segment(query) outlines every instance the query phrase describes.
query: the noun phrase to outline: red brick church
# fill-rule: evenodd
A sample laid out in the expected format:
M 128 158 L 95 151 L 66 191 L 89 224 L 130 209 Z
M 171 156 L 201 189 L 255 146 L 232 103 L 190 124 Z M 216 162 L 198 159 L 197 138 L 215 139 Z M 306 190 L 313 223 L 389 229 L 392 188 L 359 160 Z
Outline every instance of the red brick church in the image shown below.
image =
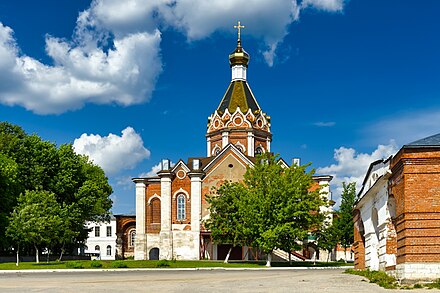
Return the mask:
M 247 72 L 250 56 L 242 47 L 240 36 L 240 23 L 236 27 L 239 31 L 236 49 L 229 56 L 229 62 L 232 73 L 232 80 L 218 106 L 208 119 L 206 138 L 206 156 L 189 158 L 185 160 L 180 160 L 172 167 L 169 160 L 162 160 L 162 170 L 153 177 L 132 179 L 136 186 L 136 234 L 134 254 L 135 259 L 193 259 L 224 259 L 229 247 L 211 242 L 210 233 L 204 228 L 203 221 L 209 217 L 208 205 L 205 198 L 212 188 L 220 186 L 225 180 L 237 181 L 242 179 L 247 167 L 254 165 L 257 153 L 271 152 L 272 133 L 270 117 L 262 109 L 256 99 L 247 81 Z M 327 197 L 332 199 L 328 186 L 331 176 L 315 176 L 316 184 L 322 185 Z M 249 257 L 248 248 L 244 247 L 234 252 L 232 258 L 245 259 Z

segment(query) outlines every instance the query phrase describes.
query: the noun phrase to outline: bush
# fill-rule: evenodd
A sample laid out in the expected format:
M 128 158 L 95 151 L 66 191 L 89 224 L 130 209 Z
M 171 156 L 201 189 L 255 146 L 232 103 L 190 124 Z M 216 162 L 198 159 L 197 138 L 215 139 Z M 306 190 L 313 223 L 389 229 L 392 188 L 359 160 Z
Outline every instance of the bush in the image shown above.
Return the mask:
M 83 267 L 83 263 L 79 261 L 70 261 L 66 263 L 66 267 L 69 268 L 78 269 L 82 269 Z
M 127 263 L 121 260 L 117 260 L 117 261 L 112 262 L 112 267 L 115 268 L 126 268 L 128 267 Z
M 166 260 L 159 260 L 156 265 L 156 267 L 160 268 L 163 267 L 169 267 L 170 265 L 168 261 Z
M 103 265 L 100 261 L 96 260 L 92 260 L 90 264 L 90 267 L 95 268 L 99 268 L 103 266 Z

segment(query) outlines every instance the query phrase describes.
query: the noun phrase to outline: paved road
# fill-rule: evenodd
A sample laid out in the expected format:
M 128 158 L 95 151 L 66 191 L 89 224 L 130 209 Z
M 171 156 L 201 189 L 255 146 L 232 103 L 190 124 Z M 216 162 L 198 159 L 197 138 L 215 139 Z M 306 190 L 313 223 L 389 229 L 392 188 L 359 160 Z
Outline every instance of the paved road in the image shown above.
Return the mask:
M 330 292 L 391 292 L 372 284 L 358 276 L 343 274 L 343 269 L 303 270 L 281 270 L 277 269 L 255 270 L 230 270 L 215 269 L 211 270 L 148 270 L 88 271 L 32 273 L 27 272 L 0 274 L 0 292 L 124 292 L 128 293 L 135 292 L 187 292 L 191 293 L 200 292 Z M 422 290 L 426 292 L 440 292 L 436 290 Z M 412 290 L 408 292 L 417 292 L 420 290 Z

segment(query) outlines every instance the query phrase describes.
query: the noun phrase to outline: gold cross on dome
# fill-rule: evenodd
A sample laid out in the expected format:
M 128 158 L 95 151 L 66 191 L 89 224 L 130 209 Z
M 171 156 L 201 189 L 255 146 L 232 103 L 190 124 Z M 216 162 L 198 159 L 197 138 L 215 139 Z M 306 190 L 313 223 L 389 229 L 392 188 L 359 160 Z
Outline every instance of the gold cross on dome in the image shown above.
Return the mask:
M 240 40 L 241 36 L 241 29 L 246 27 L 244 26 L 242 26 L 239 20 L 237 24 L 239 25 L 235 25 L 234 28 L 236 28 L 238 31 L 238 40 Z

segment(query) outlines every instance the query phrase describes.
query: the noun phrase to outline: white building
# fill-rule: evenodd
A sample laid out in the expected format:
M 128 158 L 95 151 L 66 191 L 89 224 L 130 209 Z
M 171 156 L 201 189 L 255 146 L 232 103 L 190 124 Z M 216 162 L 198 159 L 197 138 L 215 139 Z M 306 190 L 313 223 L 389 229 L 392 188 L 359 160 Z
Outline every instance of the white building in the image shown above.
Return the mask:
M 86 228 L 90 229 L 85 245 L 84 254 L 90 254 L 98 259 L 105 260 L 114 260 L 116 253 L 116 242 L 117 238 L 116 231 L 116 220 L 113 216 L 109 222 L 86 222 Z

